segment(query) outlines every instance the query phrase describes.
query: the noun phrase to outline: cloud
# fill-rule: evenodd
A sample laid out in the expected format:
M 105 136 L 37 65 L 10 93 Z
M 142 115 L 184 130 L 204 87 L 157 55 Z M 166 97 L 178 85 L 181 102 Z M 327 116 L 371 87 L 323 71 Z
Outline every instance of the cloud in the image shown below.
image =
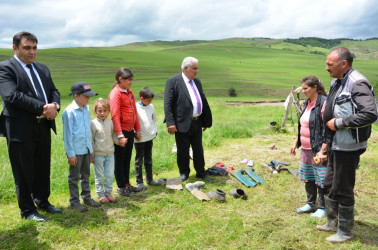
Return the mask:
M 234 37 L 256 37 L 289 38 L 312 36 L 327 38 L 348 38 L 363 39 L 373 37 L 378 37 L 378 6 L 374 0 L 361 0 L 357 2 L 352 0 L 310 0 L 255 0 L 251 1 L 245 0 L 206 0 L 179 1 L 167 0 L 156 1 L 148 0 L 130 0 L 126 1 L 116 0 L 63 0 L 52 1 L 42 0 L 38 1 L 23 0 L 0 3 L 0 48 L 10 48 L 13 35 L 19 31 L 26 30 L 38 35 L 39 48 L 62 47 L 99 46 L 111 46 L 140 41 L 165 40 L 207 40 Z

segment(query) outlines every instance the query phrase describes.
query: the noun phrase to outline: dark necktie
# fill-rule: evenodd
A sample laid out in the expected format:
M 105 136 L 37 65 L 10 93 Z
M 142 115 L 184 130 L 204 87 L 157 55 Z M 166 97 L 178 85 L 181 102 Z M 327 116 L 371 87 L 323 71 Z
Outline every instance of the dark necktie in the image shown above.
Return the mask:
M 201 113 L 201 103 L 198 95 L 197 92 L 194 87 L 193 82 L 191 79 L 189 82 L 194 93 L 196 98 L 197 104 L 197 112 L 199 116 Z
M 36 94 L 37 94 L 39 100 L 45 103 L 46 103 L 42 89 L 37 77 L 34 72 L 33 68 L 31 64 L 27 64 L 29 65 L 25 65 L 30 69 L 30 71 L 32 78 L 34 86 L 36 90 Z

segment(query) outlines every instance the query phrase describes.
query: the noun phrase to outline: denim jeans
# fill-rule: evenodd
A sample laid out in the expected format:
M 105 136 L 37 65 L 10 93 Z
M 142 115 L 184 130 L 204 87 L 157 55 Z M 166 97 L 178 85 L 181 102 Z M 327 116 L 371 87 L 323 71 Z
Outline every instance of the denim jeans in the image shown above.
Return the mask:
M 99 198 L 110 195 L 112 191 L 113 178 L 114 174 L 114 154 L 109 154 L 111 155 L 103 156 L 95 156 L 94 159 L 95 160 L 94 165 L 95 182 L 96 190 L 97 193 Z M 104 181 L 104 176 L 105 178 L 105 184 Z

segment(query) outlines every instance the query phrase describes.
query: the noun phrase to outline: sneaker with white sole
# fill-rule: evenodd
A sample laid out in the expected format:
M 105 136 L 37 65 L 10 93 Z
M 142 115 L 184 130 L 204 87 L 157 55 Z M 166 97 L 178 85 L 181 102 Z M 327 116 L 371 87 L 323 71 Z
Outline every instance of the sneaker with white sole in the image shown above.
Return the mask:
M 326 216 L 326 212 L 325 209 L 317 209 L 316 212 L 311 214 L 310 217 L 323 218 Z
M 316 207 L 309 204 L 307 204 L 297 209 L 297 213 L 307 213 L 314 212 L 316 211 Z

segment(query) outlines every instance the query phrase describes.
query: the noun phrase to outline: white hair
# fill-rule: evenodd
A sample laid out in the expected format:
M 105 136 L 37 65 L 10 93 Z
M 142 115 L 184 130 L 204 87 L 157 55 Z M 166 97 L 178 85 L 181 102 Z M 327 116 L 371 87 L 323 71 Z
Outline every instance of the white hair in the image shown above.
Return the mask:
M 182 70 L 183 70 L 185 66 L 189 68 L 191 68 L 193 63 L 199 64 L 198 63 L 198 59 L 197 59 L 193 57 L 185 57 L 182 63 L 182 67 L 181 65 Z

